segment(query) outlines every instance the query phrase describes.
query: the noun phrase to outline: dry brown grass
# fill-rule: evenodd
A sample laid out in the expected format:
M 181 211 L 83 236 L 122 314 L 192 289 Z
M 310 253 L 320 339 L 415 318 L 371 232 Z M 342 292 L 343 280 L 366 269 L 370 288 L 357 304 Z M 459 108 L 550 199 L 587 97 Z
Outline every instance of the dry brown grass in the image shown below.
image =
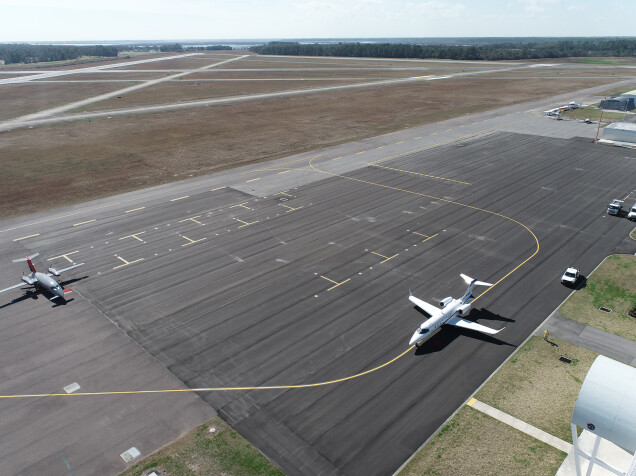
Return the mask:
M 612 255 L 601 266 L 588 277 L 585 287 L 575 292 L 559 309 L 564 316 L 602 330 L 631 340 L 636 341 L 636 319 L 629 316 L 628 311 L 631 304 L 636 303 L 636 256 L 630 255 Z M 613 310 L 609 314 L 598 309 L 603 305 Z
M 440 432 L 432 438 L 429 442 L 409 463 L 400 473 L 401 476 L 415 476 L 426 475 L 445 476 L 468 475 L 474 476 L 513 475 L 554 475 L 565 457 L 565 453 L 548 445 L 472 408 L 464 406 Z
M 194 100 L 215 98 L 293 90 L 313 89 L 318 87 L 335 86 L 342 84 L 351 84 L 351 81 L 332 81 L 328 83 L 310 80 L 306 81 L 231 81 L 227 82 L 215 81 L 202 81 L 195 84 L 196 81 L 175 80 L 158 84 L 122 95 L 121 99 L 113 98 L 84 106 L 71 112 L 78 112 L 102 110 L 111 110 L 130 107 L 161 104 L 168 102 L 193 101 Z
M 534 336 L 479 390 L 475 397 L 479 400 L 564 440 L 571 442 L 570 418 L 585 376 L 598 354 L 592 351 L 555 338 L 549 338 L 556 346 L 547 342 L 541 337 Z M 561 355 L 573 359 L 571 364 L 560 361 Z
M 27 83 L 8 84 L 0 86 L 0 120 L 4 120 L 18 117 L 83 99 L 129 86 L 129 84 L 121 83 L 47 83 L 29 82 Z M 72 79 L 80 79 L 75 75 Z
M 40 190 L 56 190 L 48 198 L 46 206 L 50 208 L 176 180 L 190 174 L 201 174 L 249 163 L 259 162 L 476 112 L 606 83 L 608 79 L 572 79 L 568 81 L 542 82 L 534 80 L 491 80 L 477 76 L 448 80 L 396 85 L 249 102 L 237 104 L 140 115 L 17 130 L 0 133 L 0 218 L 41 210 Z
M 440 74 L 448 74 L 448 71 L 434 70 L 415 70 L 411 69 L 393 70 L 377 70 L 368 68 L 366 69 L 323 70 L 273 71 L 264 70 L 252 71 L 238 71 L 226 69 L 211 69 L 207 71 L 194 73 L 186 77 L 190 79 L 277 79 L 302 78 L 307 80 L 316 79 L 320 79 L 357 78 L 363 80 L 370 78 L 379 78 L 383 79 L 402 78 Z

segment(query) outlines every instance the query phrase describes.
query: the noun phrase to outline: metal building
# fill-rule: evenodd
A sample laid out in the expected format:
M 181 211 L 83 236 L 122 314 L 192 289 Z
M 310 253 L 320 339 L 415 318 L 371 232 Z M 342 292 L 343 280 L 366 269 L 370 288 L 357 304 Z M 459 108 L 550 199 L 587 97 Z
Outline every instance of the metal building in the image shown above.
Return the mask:
M 623 111 L 629 111 L 635 109 L 634 98 L 626 95 L 621 95 L 619 96 L 612 96 L 611 98 L 602 100 L 599 106 L 600 109 L 605 109 Z
M 596 458 L 601 438 L 610 441 L 633 455 L 636 451 L 636 368 L 627 365 L 604 356 L 600 355 L 595 360 L 587 374 L 578 397 L 571 419 L 572 434 L 577 475 L 581 475 L 580 456 L 590 460 L 591 466 L 597 464 L 618 475 L 626 474 L 616 470 Z M 591 455 L 587 455 L 579 449 L 577 430 L 577 426 L 583 428 L 596 435 L 596 441 Z M 628 474 L 636 470 L 634 458 L 630 467 Z M 592 471 L 590 467 L 588 474 Z

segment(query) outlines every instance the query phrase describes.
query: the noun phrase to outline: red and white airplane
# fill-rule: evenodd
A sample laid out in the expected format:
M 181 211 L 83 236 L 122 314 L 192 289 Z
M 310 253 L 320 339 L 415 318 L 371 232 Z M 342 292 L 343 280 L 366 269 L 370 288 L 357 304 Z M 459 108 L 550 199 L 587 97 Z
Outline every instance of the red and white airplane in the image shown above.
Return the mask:
M 84 263 L 75 264 L 69 267 L 59 270 L 52 267 L 48 268 L 48 273 L 37 272 L 31 260 L 39 255 L 39 252 L 32 255 L 12 261 L 17 262 L 27 261 L 31 273 L 21 278 L 22 282 L 13 286 L 0 290 L 0 293 L 23 286 L 26 284 L 41 288 L 49 292 L 53 296 L 49 300 L 54 300 L 60 298 L 64 298 L 65 294 L 72 292 L 71 288 L 64 290 L 61 286 L 52 276 L 60 276 L 61 273 L 83 265 Z
M 476 280 L 463 274 L 459 274 L 468 286 L 463 296 L 457 300 L 450 297 L 444 298 L 439 304 L 441 309 L 413 296 L 409 289 L 409 300 L 415 304 L 420 309 L 430 316 L 415 332 L 410 339 L 409 345 L 420 345 L 439 331 L 442 325 L 446 324 L 464 328 L 488 334 L 495 334 L 504 329 L 495 330 L 468 320 L 461 318 L 470 312 L 471 306 L 471 302 L 475 299 L 471 292 L 475 285 L 492 286 L 492 284 Z

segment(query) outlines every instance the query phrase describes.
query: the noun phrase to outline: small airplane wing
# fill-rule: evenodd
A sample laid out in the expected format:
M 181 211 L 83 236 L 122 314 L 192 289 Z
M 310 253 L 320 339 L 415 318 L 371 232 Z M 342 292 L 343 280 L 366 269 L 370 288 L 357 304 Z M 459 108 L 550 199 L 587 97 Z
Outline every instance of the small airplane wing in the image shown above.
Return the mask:
M 436 316 L 441 314 L 441 310 L 435 306 L 413 296 L 409 289 L 409 300 L 414 303 L 414 304 L 432 317 Z
M 57 276 L 58 275 L 69 270 L 76 268 L 85 264 L 86 263 L 78 263 L 80 264 L 75 264 L 69 267 L 61 269 L 62 270 L 54 270 L 57 272 Z M 52 274 L 48 274 L 48 276 L 52 276 Z
M 28 284 L 23 282 L 21 283 L 16 285 L 0 290 L 0 293 L 23 286 L 28 285 Z
M 474 322 L 463 319 L 459 317 L 453 317 L 445 323 L 451 325 L 476 331 L 491 335 L 496 334 L 506 327 L 496 330 L 479 324 Z

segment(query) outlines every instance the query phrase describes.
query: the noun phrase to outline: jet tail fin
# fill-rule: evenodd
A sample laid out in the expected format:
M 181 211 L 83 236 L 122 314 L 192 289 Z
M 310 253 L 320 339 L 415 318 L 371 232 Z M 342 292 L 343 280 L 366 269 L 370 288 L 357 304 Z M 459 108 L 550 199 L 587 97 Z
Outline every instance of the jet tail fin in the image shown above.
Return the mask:
M 39 253 L 36 253 L 30 256 L 26 256 L 23 258 L 21 258 L 13 260 L 13 262 L 18 262 L 27 261 L 29 268 L 33 273 L 37 272 L 31 261 L 35 257 L 39 256 Z

